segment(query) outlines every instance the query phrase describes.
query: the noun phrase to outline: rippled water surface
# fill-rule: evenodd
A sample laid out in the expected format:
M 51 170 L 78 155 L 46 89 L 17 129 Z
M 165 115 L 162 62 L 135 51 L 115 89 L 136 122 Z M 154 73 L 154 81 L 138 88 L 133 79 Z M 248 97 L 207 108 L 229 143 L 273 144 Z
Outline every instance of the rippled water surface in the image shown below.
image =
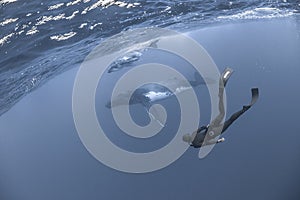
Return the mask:
M 280 18 L 295 15 L 299 12 L 300 1 L 260 1 L 256 0 L 246 1 L 207 0 L 201 1 L 193 0 L 186 1 L 182 0 L 166 1 L 133 1 L 127 0 L 123 1 L 105 0 L 43 1 L 0 0 L 0 7 L 0 115 L 9 109 L 20 99 L 29 92 L 36 88 L 50 78 L 80 63 L 89 52 L 93 48 L 104 39 L 125 30 L 136 27 L 146 27 L 153 26 L 166 27 L 181 31 L 199 28 L 229 21 L 235 21 Z M 111 45 L 106 48 L 111 49 Z

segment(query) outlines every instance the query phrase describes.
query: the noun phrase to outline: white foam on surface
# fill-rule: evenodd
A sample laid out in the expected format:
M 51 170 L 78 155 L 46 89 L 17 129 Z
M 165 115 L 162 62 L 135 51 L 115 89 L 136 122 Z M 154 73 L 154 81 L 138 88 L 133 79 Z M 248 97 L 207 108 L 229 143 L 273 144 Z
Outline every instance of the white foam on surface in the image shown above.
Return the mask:
M 14 34 L 15 33 L 11 33 L 7 35 L 0 39 L 0 46 L 1 46 L 6 43 L 10 41 L 9 40 Z
M 39 31 L 36 26 L 34 26 L 28 31 L 27 31 L 26 35 L 32 35 L 39 32 Z
M 12 23 L 18 20 L 20 18 L 10 18 L 5 20 L 1 22 L 0 21 L 0 26 L 4 26 L 8 24 Z
M 54 10 L 59 8 L 63 6 L 65 4 L 63 3 L 59 3 L 48 7 L 48 10 Z
M 91 26 L 90 27 L 89 29 L 92 30 L 97 26 L 102 25 L 102 23 L 97 23 Z
M 3 4 L 7 4 L 12 3 L 18 1 L 16 0 L 0 0 L 0 5 Z
M 290 16 L 294 14 L 294 12 L 290 10 L 283 10 L 276 8 L 267 7 L 264 7 L 260 8 L 256 8 L 251 10 L 247 10 L 236 14 L 225 16 L 220 16 L 216 18 L 219 19 L 226 19 L 230 20 L 243 19 L 269 19 L 273 18 L 286 17 Z
M 61 41 L 66 40 L 71 38 L 77 34 L 76 32 L 68 32 L 70 33 L 61 34 L 53 36 L 50 37 L 51 40 Z
M 77 10 L 73 12 L 70 16 L 66 17 L 67 20 L 69 20 L 73 19 L 76 15 L 77 14 L 80 12 Z

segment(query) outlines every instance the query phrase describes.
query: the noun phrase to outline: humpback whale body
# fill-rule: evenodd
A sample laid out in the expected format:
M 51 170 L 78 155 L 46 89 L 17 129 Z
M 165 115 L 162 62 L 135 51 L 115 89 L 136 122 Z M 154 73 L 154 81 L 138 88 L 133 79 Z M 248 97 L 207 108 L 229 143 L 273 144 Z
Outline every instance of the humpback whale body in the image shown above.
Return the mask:
M 130 105 L 137 104 L 152 104 L 157 102 L 171 97 L 175 95 L 191 89 L 200 85 L 211 84 L 216 82 L 215 80 L 207 79 L 204 80 L 196 71 L 194 74 L 194 80 L 189 80 L 190 85 L 176 78 L 172 78 L 167 80 L 160 83 L 154 83 L 146 84 L 140 87 L 133 92 L 131 91 L 127 91 L 120 94 L 114 99 L 113 99 L 106 104 L 106 108 L 112 108 L 112 106 L 120 106 L 128 104 L 128 98 Z M 173 93 L 167 88 L 176 88 Z
M 130 52 L 124 56 L 119 58 L 114 62 L 113 62 L 108 70 L 108 73 L 110 73 L 118 71 L 123 68 L 129 66 L 131 66 L 132 63 L 139 60 L 142 55 L 141 49 L 140 51 L 134 51 Z
M 152 83 L 146 84 L 140 87 L 134 91 L 126 91 L 118 95 L 110 101 L 106 103 L 106 107 L 109 108 L 120 106 L 128 105 L 141 104 L 149 115 L 163 126 L 161 122 L 159 115 L 160 115 L 158 111 L 152 109 L 152 113 L 149 112 L 149 108 L 154 104 L 183 92 L 190 90 L 200 85 L 211 84 L 215 83 L 217 81 L 206 78 L 205 80 L 195 71 L 193 80 L 188 80 L 189 84 L 175 77 L 161 82 L 162 83 Z M 173 92 L 167 88 L 175 88 L 174 92 Z

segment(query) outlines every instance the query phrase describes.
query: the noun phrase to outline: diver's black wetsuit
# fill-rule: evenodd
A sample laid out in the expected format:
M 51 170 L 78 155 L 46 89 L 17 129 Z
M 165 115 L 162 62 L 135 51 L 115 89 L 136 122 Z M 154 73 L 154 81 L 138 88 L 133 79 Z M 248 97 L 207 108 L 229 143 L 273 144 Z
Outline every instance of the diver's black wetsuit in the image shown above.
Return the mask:
M 199 128 L 198 128 L 194 139 L 190 145 L 196 148 L 200 148 L 202 145 L 204 141 L 205 137 L 207 134 L 209 127 L 210 126 L 203 126 Z M 244 106 L 243 109 L 235 113 L 227 120 L 225 122 L 223 126 L 222 130 L 220 134 L 221 134 L 226 131 L 229 126 L 245 112 L 251 107 Z M 220 126 L 222 126 L 221 124 Z M 214 138 L 213 136 L 212 138 Z
M 198 129 L 192 134 L 193 140 L 190 145 L 196 148 L 200 148 L 203 144 L 206 145 L 218 143 L 219 142 L 214 139 L 218 139 L 219 134 L 220 135 L 227 130 L 230 125 L 244 113 L 257 101 L 258 97 L 258 89 L 253 87 L 252 92 L 252 99 L 250 104 L 246 106 L 243 106 L 243 108 L 237 112 L 233 114 L 230 118 L 223 123 L 222 122 L 224 118 L 225 114 L 224 104 L 223 100 L 224 88 L 226 84 L 227 81 L 224 82 L 222 78 L 220 78 L 219 87 L 219 113 L 217 117 L 207 126 L 203 126 Z

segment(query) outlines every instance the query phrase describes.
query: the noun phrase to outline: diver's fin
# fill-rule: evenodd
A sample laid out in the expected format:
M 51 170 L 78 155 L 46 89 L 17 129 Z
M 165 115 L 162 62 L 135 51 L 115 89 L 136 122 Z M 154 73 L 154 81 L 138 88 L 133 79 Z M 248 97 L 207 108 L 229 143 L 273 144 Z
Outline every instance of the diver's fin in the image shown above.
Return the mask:
M 259 89 L 257 88 L 253 88 L 251 89 L 252 95 L 251 106 L 255 104 L 258 99 L 259 95 Z
M 257 102 L 257 101 L 259 97 L 259 92 L 258 88 L 253 88 L 251 89 L 252 97 L 250 104 L 248 105 L 243 106 L 244 109 L 248 109 Z
M 233 69 L 226 67 L 228 68 L 225 68 L 221 75 L 221 78 L 223 82 L 224 86 L 225 87 L 227 83 L 227 82 L 231 76 L 234 71 L 233 70 Z

